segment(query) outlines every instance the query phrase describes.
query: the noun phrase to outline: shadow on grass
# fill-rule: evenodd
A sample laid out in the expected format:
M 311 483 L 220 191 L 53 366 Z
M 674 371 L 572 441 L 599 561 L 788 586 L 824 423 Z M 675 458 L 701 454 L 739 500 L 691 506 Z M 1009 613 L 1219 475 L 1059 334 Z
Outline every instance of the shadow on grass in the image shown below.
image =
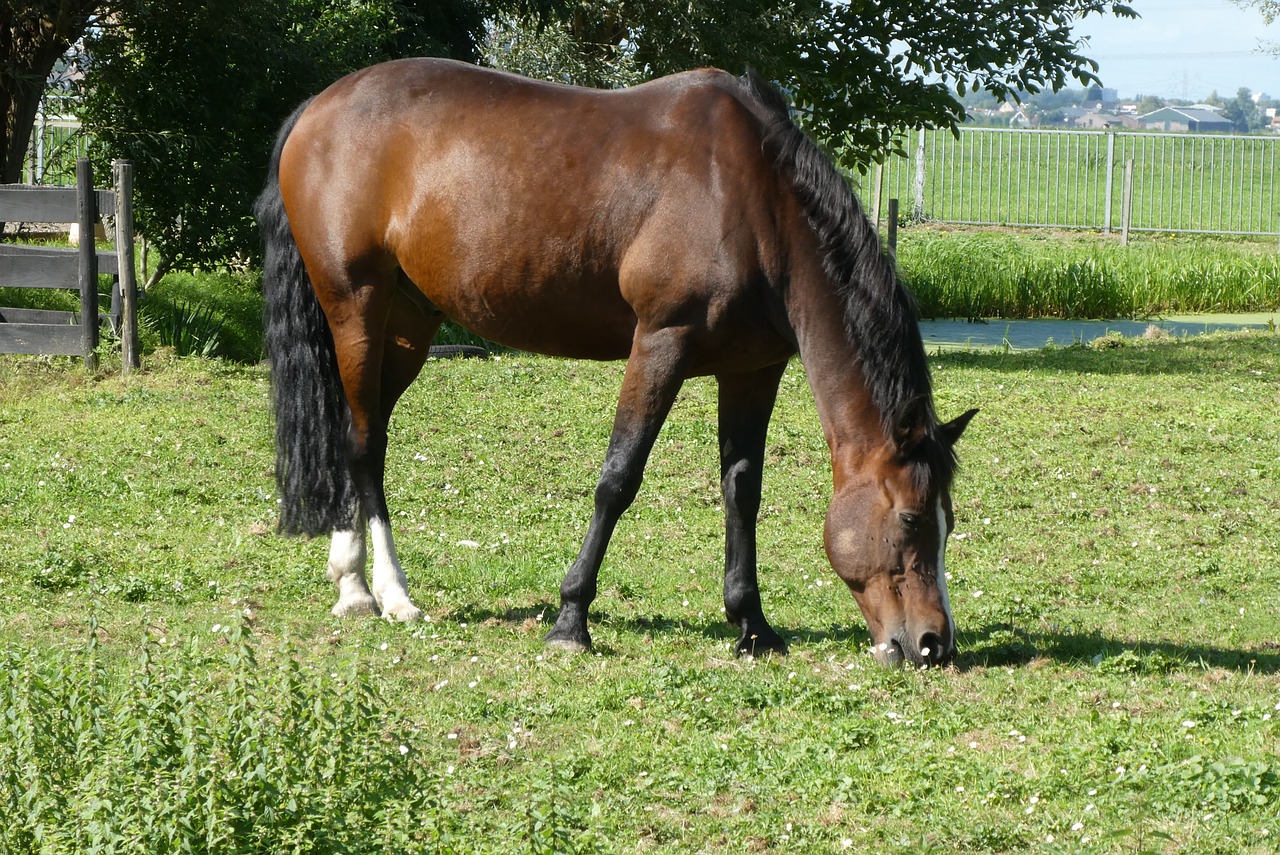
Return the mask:
M 725 621 L 709 618 L 690 619 L 653 615 L 619 617 L 607 611 L 591 610 L 589 617 L 591 629 L 605 625 L 624 633 L 631 633 L 639 637 L 646 635 L 700 635 L 714 642 L 729 643 L 738 641 L 739 629 Z M 548 601 L 502 610 L 489 609 L 479 606 L 464 607 L 450 614 L 448 619 L 475 624 L 496 621 L 513 625 L 523 625 L 531 620 L 541 623 L 549 632 L 559 612 L 559 606 Z M 813 646 L 826 643 L 846 644 L 857 650 L 866 650 L 870 643 L 870 636 L 863 626 L 833 626 L 823 629 L 791 628 L 775 623 L 774 627 L 791 646 Z M 597 644 L 596 649 L 602 652 L 608 651 Z
M 1280 673 L 1280 645 L 1256 650 L 1159 641 L 1133 643 L 1094 632 L 1028 632 L 1000 623 L 961 633 L 958 670 L 997 667 L 1023 667 L 1038 659 L 1050 659 L 1067 666 L 1090 669 L 1097 668 L 1136 674 L 1165 673 L 1190 670 L 1222 669 L 1263 674 Z M 590 616 L 592 628 L 604 625 L 641 637 L 645 635 L 699 635 L 722 645 L 737 641 L 738 631 L 726 622 L 712 619 L 693 620 L 656 615 L 625 617 L 593 611 Z M 868 650 L 870 635 L 861 624 L 820 628 L 794 628 L 775 624 L 775 628 L 794 649 L 831 644 L 847 647 L 851 653 Z M 456 611 L 449 618 L 476 624 L 494 621 L 520 626 L 535 620 L 549 631 L 558 613 L 558 606 L 548 600 L 501 611 L 474 606 Z M 612 649 L 596 644 L 597 651 L 611 655 Z
M 1204 644 L 1184 644 L 1160 640 L 1133 642 L 1110 637 L 1098 632 L 1031 632 L 1012 628 L 1007 624 L 990 624 L 971 632 L 961 632 L 961 650 L 957 665 L 961 670 L 982 667 L 1020 667 L 1038 659 L 1050 659 L 1065 665 L 1086 668 L 1098 667 L 1137 674 L 1188 670 L 1219 669 L 1266 674 L 1280 673 L 1280 645 L 1266 646 L 1262 649 L 1222 647 Z
M 1261 332 L 1245 332 L 1148 343 L 1115 340 L 1114 347 L 1074 345 L 1027 352 L 973 351 L 947 351 L 930 355 L 930 362 L 943 366 L 1012 373 L 1081 373 L 1108 375 L 1206 374 L 1245 375 L 1254 367 L 1248 356 L 1256 354 L 1259 362 L 1272 361 L 1280 351 L 1280 335 Z

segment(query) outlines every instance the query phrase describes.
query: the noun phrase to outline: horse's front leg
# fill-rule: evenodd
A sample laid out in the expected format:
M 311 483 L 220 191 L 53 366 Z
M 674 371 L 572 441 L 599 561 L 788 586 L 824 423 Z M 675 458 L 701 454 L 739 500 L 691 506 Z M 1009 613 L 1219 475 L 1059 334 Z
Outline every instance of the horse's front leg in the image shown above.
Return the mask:
M 685 351 L 681 335 L 674 330 L 661 330 L 643 335 L 637 331 L 626 370 L 603 470 L 594 494 L 594 511 L 580 552 L 561 585 L 561 610 L 554 626 L 545 639 L 548 644 L 578 651 L 588 650 L 592 646 L 587 624 L 588 610 L 597 593 L 598 573 L 615 526 L 639 491 L 647 458 L 682 383 L 680 368 Z
M 719 422 L 722 486 L 726 522 L 724 600 L 727 620 L 742 631 L 735 650 L 740 655 L 759 655 L 770 652 L 787 653 L 786 643 L 769 624 L 763 613 L 757 577 L 756 527 L 760 504 L 767 429 L 781 376 L 786 363 L 743 375 L 719 375 Z

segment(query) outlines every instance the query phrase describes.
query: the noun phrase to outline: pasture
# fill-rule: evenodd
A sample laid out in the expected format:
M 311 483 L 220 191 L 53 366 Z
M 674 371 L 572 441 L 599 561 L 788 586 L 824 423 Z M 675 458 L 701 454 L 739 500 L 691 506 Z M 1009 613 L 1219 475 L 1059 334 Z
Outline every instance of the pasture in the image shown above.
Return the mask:
M 277 538 L 266 370 L 262 366 L 154 354 L 133 377 L 87 376 L 79 364 L 53 357 L 0 360 L 0 850 L 8 852 L 594 852 L 1274 852 L 1280 823 L 1280 335 L 1260 333 L 1012 354 L 945 353 L 930 358 L 941 416 L 982 407 L 963 439 L 948 564 L 961 656 L 950 670 L 885 670 L 871 660 L 863 619 L 822 556 L 821 527 L 830 487 L 828 458 L 801 366 L 788 368 L 772 425 L 759 534 L 765 612 L 791 642 L 790 657 L 736 661 L 721 611 L 722 513 L 719 506 L 713 383 L 688 383 L 656 445 L 643 490 L 614 537 L 591 616 L 595 655 L 548 651 L 540 641 L 558 606 L 557 587 L 584 531 L 623 366 L 518 356 L 429 363 L 393 418 L 387 487 L 401 556 L 428 621 L 411 627 L 329 617 L 334 592 L 322 573 L 327 543 Z

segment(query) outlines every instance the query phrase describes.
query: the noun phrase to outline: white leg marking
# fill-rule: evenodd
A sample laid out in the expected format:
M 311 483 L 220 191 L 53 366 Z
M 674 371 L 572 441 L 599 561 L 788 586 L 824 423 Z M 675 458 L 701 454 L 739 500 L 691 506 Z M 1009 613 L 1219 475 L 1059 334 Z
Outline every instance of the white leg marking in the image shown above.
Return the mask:
M 332 609 L 332 614 L 339 617 L 363 614 L 377 613 L 376 602 L 370 592 L 365 579 L 365 565 L 367 556 L 363 522 L 354 530 L 334 530 L 332 537 L 327 566 L 327 576 L 338 588 L 339 599 Z
M 957 649 L 955 625 L 949 600 L 944 559 L 948 536 L 946 517 L 941 497 L 936 502 L 936 513 L 939 536 L 939 541 L 937 567 L 937 582 L 947 620 L 950 642 L 950 649 L 947 653 L 954 654 Z
M 391 621 L 410 622 L 420 620 L 423 613 L 411 602 L 407 589 L 407 579 L 398 559 L 390 526 L 387 521 L 375 519 L 370 522 L 370 530 L 373 543 L 374 559 L 372 574 L 373 592 L 381 605 L 383 618 Z

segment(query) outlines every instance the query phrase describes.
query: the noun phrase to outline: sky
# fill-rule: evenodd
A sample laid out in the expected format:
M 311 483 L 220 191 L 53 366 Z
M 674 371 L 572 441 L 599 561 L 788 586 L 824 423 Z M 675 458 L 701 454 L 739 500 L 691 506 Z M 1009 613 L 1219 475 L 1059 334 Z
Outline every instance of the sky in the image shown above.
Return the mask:
M 1258 11 L 1241 8 L 1228 0 L 1129 0 L 1129 5 L 1142 16 L 1136 20 L 1092 16 L 1076 24 L 1075 33 L 1090 40 L 1080 53 L 1097 61 L 1104 87 L 1116 89 L 1122 99 L 1143 95 L 1201 100 L 1216 90 L 1220 96 L 1233 96 L 1242 86 L 1280 99 L 1280 58 L 1258 52 L 1259 43 L 1280 43 L 1280 19 L 1268 27 Z

